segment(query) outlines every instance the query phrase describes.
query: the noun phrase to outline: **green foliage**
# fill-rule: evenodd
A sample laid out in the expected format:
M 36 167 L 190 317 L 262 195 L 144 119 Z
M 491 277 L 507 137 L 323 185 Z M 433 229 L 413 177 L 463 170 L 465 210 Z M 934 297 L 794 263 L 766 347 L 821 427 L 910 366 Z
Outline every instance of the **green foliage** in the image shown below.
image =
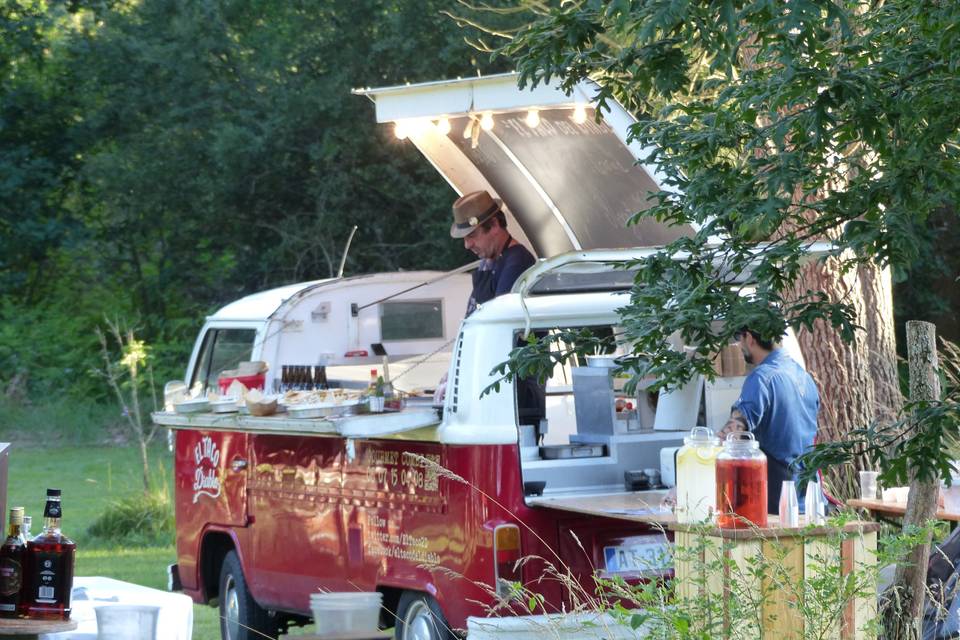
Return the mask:
M 0 440 L 14 443 L 18 446 L 34 446 L 38 445 L 61 446 L 114 442 L 122 438 L 121 410 L 115 405 L 74 398 L 55 396 L 43 400 L 37 399 L 34 404 L 26 404 L 0 397 Z
M 522 84 L 536 84 L 556 76 L 568 90 L 586 77 L 600 82 L 595 98 L 601 109 L 614 97 L 640 117 L 630 137 L 651 152 L 643 159 L 665 177 L 652 207 L 636 216 L 695 226 L 696 234 L 670 244 L 661 253 L 638 262 L 636 284 L 623 318 L 646 362 L 641 371 L 670 386 L 684 382 L 697 372 L 710 375 L 710 358 L 746 324 L 775 336 L 787 325 L 806 326 L 823 319 L 849 338 L 857 329 L 849 301 L 830 299 L 815 291 L 791 291 L 803 262 L 803 252 L 815 238 L 830 237 L 836 246 L 829 254 L 848 270 L 866 261 L 907 266 L 923 251 L 923 227 L 931 214 L 957 198 L 960 173 L 957 161 L 960 95 L 957 3 L 897 1 L 868 6 L 847 1 L 803 0 L 789 3 L 570 2 L 548 10 L 500 51 L 517 62 Z M 666 338 L 675 331 L 698 350 L 693 359 L 670 351 Z M 752 291 L 744 290 L 744 279 L 756 283 Z
M 107 505 L 100 516 L 92 523 L 88 531 L 89 535 L 114 544 L 136 546 L 152 546 L 165 544 L 174 538 L 175 528 L 173 505 L 168 490 L 164 487 L 144 494 L 128 495 Z
M 348 274 L 407 268 L 451 268 L 469 260 L 465 251 L 447 237 L 449 205 L 455 195 L 416 151 L 376 125 L 369 101 L 350 94 L 351 88 L 504 70 L 504 63 L 478 62 L 459 27 L 440 12 L 449 4 L 440 0 L 341 0 L 316 4 L 219 0 L 213 2 L 82 0 L 67 3 L 0 0 L 0 321 L 0 382 L 21 373 L 36 397 L 55 391 L 103 398 L 107 391 L 86 373 L 97 363 L 94 330 L 105 318 L 128 317 L 153 350 L 158 380 L 179 377 L 203 316 L 230 300 L 271 286 L 334 275 L 350 228 L 360 226 L 345 269 Z

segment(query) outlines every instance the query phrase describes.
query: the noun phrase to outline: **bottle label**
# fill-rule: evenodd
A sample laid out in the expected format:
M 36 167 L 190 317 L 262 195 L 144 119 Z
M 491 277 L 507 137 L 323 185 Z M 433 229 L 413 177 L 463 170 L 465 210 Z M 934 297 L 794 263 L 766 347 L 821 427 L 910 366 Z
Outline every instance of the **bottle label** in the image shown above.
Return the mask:
M 58 572 L 61 571 L 61 557 L 57 554 L 39 552 L 35 553 L 36 581 L 37 587 L 34 596 L 35 602 L 43 604 L 55 604 L 59 601 L 56 591 L 56 584 L 58 580 Z
M 6 558 L 0 558 L 0 595 L 5 596 L 10 596 L 20 592 L 22 585 L 22 567 L 20 562 L 8 557 Z M 1 604 L 0 610 L 5 610 Z

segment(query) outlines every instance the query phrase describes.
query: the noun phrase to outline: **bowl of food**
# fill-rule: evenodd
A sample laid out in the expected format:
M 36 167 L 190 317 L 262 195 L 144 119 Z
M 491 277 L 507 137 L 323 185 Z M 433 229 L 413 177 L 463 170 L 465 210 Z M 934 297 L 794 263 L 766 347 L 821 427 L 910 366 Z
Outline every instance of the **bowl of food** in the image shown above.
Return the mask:
M 274 415 L 277 411 L 278 398 L 265 396 L 257 390 L 251 390 L 246 397 L 246 405 L 250 415 L 260 417 Z

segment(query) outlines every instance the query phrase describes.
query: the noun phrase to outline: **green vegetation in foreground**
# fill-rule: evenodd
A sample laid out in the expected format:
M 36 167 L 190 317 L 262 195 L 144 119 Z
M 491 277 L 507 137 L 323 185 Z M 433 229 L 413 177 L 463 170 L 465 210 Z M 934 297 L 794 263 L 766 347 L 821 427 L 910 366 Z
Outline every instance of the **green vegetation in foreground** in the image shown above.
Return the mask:
M 77 576 L 105 576 L 162 590 L 166 589 L 166 566 L 176 561 L 173 539 L 153 542 L 153 546 L 139 545 L 118 545 L 90 535 L 88 529 L 109 504 L 142 491 L 138 454 L 134 446 L 73 446 L 49 448 L 21 447 L 15 442 L 10 457 L 8 484 L 9 505 L 25 506 L 28 514 L 34 517 L 34 531 L 42 527 L 42 512 L 46 487 L 57 487 L 63 490 L 64 515 L 63 530 L 78 543 Z M 194 605 L 194 640 L 219 640 L 219 630 L 216 610 L 208 606 Z M 166 487 L 172 497 L 172 456 L 164 447 L 156 446 L 151 450 L 150 457 L 155 482 Z

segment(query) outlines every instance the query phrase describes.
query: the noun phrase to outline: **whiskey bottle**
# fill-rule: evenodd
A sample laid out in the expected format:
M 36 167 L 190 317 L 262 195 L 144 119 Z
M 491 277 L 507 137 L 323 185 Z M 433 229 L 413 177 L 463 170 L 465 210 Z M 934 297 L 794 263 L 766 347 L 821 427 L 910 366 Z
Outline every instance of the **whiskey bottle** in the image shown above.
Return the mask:
M 26 586 L 24 591 L 23 606 L 27 617 L 50 619 L 68 619 L 71 611 L 70 602 L 73 578 L 76 544 L 60 532 L 61 512 L 60 489 L 48 489 L 44 515 L 44 530 L 27 543 Z
M 22 526 L 24 515 L 24 507 L 10 508 L 9 523 L 9 534 L 0 549 L 0 617 L 9 618 L 14 618 L 18 616 L 20 606 L 23 582 L 23 571 L 26 541 L 22 533 Z

